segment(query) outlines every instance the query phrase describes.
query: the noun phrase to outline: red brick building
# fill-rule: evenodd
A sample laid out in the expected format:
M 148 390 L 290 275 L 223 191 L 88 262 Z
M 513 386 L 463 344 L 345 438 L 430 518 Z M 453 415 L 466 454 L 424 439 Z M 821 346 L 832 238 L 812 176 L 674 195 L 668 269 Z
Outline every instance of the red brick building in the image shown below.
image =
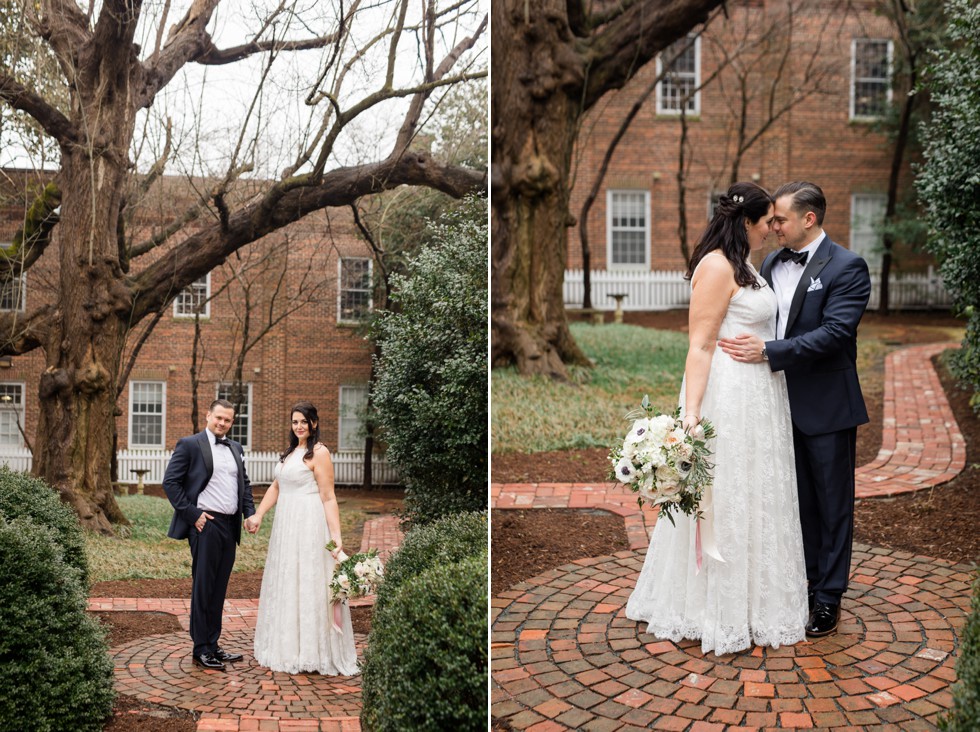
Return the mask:
M 193 433 L 192 365 L 197 370 L 197 429 L 203 429 L 207 407 L 216 396 L 228 397 L 238 361 L 242 361 L 243 402 L 231 435 L 252 451 L 281 451 L 289 439 L 289 406 L 300 400 L 310 400 L 318 407 L 322 439 L 332 451 L 363 451 L 362 411 L 371 367 L 372 344 L 365 338 L 361 321 L 373 306 L 371 251 L 357 234 L 347 209 L 321 211 L 250 245 L 175 298 L 140 349 L 118 401 L 118 448 L 171 449 L 178 438 Z M 38 418 L 38 380 L 45 361 L 40 350 L 0 361 L 0 451 L 25 445 L 18 423 L 32 441 Z M 54 296 L 57 239 L 20 282 L 0 291 L 0 309 L 27 311 Z M 0 245 L 6 245 L 21 225 L 31 195 L 24 193 L 24 175 L 8 173 L 0 216 Z M 145 214 L 153 206 L 142 208 L 141 219 L 133 223 L 133 240 L 154 235 L 173 219 L 161 206 L 159 215 Z M 189 194 L 188 181 L 164 180 L 157 198 L 172 213 Z M 124 365 L 149 319 L 135 326 L 128 341 Z M 201 315 L 197 340 L 194 312 L 200 305 Z M 242 340 L 255 344 L 242 356 Z
M 687 216 L 686 246 L 691 250 L 711 215 L 714 201 L 730 186 L 734 168 L 737 180 L 753 180 L 773 192 L 783 182 L 804 179 L 821 185 L 829 202 L 824 228 L 832 239 L 863 254 L 874 271 L 881 266 L 880 232 L 874 227 L 883 219 L 893 147 L 878 125 L 893 99 L 893 72 L 899 47 L 895 28 L 867 2 L 756 0 L 728 4 L 729 19 L 716 18 L 699 38 L 681 40 L 644 68 L 628 84 L 599 103 L 583 124 L 576 156 L 570 210 L 581 226 L 582 205 L 597 178 L 607 148 L 628 112 L 646 90 L 651 90 L 612 158 L 587 221 L 592 269 L 610 272 L 684 270 L 685 260 L 678 231 L 681 209 Z M 892 272 L 921 272 L 930 264 L 926 257 L 898 246 Z M 568 268 L 583 267 L 579 228 L 569 228 Z M 910 191 L 911 179 L 907 158 L 901 178 L 901 190 Z M 592 297 L 596 308 L 609 308 L 608 299 Z M 656 83 L 665 62 L 672 73 Z M 683 167 L 683 202 L 678 174 Z

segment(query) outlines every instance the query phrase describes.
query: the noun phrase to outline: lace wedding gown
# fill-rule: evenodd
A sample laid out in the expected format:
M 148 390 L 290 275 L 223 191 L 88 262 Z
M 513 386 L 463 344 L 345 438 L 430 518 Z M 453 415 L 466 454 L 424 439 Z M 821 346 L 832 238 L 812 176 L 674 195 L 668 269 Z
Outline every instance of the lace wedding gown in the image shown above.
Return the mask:
M 715 467 L 712 491 L 715 539 L 723 564 L 703 553 L 702 570 L 696 574 L 695 521 L 679 512 L 675 514 L 676 528 L 667 520 L 658 519 L 638 582 L 626 606 L 627 618 L 648 623 L 647 633 L 673 640 L 700 639 L 702 650 L 720 655 L 747 649 L 752 644 L 776 647 L 802 641 L 807 618 L 806 579 L 796 483 L 792 426 L 784 374 L 771 372 L 769 364 L 742 364 L 715 348 L 701 414 L 715 425 L 717 436 L 709 446 Z M 752 333 L 768 341 L 775 337 L 776 302 L 773 292 L 760 277 L 761 289 L 741 288 L 732 298 L 718 338 Z M 681 387 L 680 403 L 683 411 L 685 384 Z
M 315 672 L 327 675 L 353 675 L 359 673 L 349 607 L 343 606 L 341 632 L 333 630 L 328 584 L 336 562 L 325 548 L 329 534 L 313 471 L 303 463 L 304 451 L 300 446 L 276 467 L 279 492 L 261 588 L 254 644 L 254 655 L 258 663 L 275 671 L 290 673 Z

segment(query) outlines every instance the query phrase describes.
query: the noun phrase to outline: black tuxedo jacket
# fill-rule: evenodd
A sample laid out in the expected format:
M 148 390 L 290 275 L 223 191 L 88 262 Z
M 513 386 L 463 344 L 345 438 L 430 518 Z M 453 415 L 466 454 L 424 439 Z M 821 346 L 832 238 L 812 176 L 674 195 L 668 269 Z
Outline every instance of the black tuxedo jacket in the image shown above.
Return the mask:
M 871 283 L 867 264 L 861 257 L 826 237 L 806 265 L 792 302 L 784 339 L 766 342 L 767 354 L 772 371 L 785 371 L 793 422 L 805 435 L 817 435 L 852 428 L 869 421 L 856 369 L 857 327 L 870 299 Z M 772 285 L 771 271 L 776 260 L 774 251 L 764 261 L 760 274 Z
M 213 473 L 213 458 L 208 433 L 204 430 L 192 436 L 179 439 L 165 473 L 163 487 L 175 511 L 167 536 L 176 539 L 186 539 L 203 512 L 197 505 L 197 499 L 206 487 Z M 240 443 L 230 440 L 232 453 L 238 465 L 239 500 L 235 533 L 236 542 L 240 543 L 242 521 L 255 513 L 255 509 L 251 487 L 243 462 L 243 450 Z

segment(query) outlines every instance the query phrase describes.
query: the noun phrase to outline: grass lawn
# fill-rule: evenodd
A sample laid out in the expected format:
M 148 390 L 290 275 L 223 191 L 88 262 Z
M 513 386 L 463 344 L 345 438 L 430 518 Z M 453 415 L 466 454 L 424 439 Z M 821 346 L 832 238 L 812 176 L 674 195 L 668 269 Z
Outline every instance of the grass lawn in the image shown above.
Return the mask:
M 132 523 L 130 527 L 118 527 L 117 537 L 108 537 L 92 532 L 86 532 L 86 548 L 90 566 L 90 582 L 120 580 L 178 578 L 191 577 L 191 559 L 187 542 L 169 539 L 166 534 L 174 511 L 167 499 L 143 495 L 117 496 L 119 507 Z M 260 532 L 255 536 L 243 531 L 242 541 L 237 552 L 234 571 L 244 572 L 263 568 L 275 513 L 274 509 L 265 518 Z M 348 506 L 341 513 L 341 529 L 344 536 L 350 535 L 352 527 L 364 523 L 367 513 Z
M 563 384 L 544 377 L 524 378 L 513 369 L 494 369 L 492 373 L 492 452 L 528 452 L 609 446 L 625 435 L 630 424 L 624 416 L 638 406 L 644 394 L 648 394 L 653 404 L 664 411 L 671 411 L 677 403 L 688 343 L 686 334 L 627 325 L 594 325 L 574 322 L 570 327 L 574 338 L 595 365 L 593 369 L 573 368 L 571 381 Z

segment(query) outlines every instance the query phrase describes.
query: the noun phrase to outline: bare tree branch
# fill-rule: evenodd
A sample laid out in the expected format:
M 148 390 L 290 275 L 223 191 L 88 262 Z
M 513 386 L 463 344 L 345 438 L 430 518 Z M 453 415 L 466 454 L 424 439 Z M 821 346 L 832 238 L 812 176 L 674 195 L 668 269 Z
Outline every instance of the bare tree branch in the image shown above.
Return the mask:
M 41 97 L 28 89 L 10 76 L 0 73 L 0 98 L 6 101 L 14 108 L 24 112 L 29 115 L 40 124 L 43 129 L 61 145 L 68 145 L 79 141 L 78 131 L 67 117 Z

